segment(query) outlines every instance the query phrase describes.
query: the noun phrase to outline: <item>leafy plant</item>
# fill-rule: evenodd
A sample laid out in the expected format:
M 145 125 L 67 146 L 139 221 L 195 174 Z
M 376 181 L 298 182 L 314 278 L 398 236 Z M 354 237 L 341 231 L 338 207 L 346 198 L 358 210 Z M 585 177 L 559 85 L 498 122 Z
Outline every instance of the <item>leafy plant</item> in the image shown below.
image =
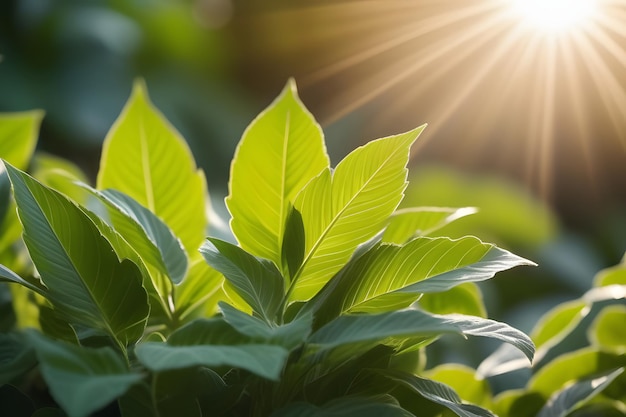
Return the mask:
M 299 100 L 293 81 L 246 129 L 232 162 L 227 205 L 234 242 L 205 236 L 208 227 L 206 182 L 181 136 L 149 102 L 144 85 L 140 81 L 105 141 L 95 189 L 75 172 L 52 184 L 46 175 L 36 178 L 26 172 L 28 157 L 18 160 L 2 147 L 5 158 L 3 180 L 11 183 L 14 201 L 3 195 L 3 206 L 15 204 L 20 223 L 11 210 L 5 210 L 3 222 L 23 232 L 23 246 L 18 237 L 3 245 L 12 252 L 0 268 L 0 278 L 10 284 L 14 319 L 0 336 L 0 378 L 3 406 L 21 410 L 21 414 L 85 416 L 89 415 L 264 416 L 368 415 L 435 416 L 447 410 L 462 416 L 492 416 L 489 410 L 463 401 L 451 387 L 428 378 L 423 368 L 423 350 L 444 334 L 486 337 L 511 344 L 531 361 L 535 349 L 529 337 L 506 324 L 483 318 L 484 308 L 476 282 L 492 278 L 497 272 L 532 262 L 476 238 L 429 237 L 425 235 L 473 210 L 469 209 L 411 208 L 398 210 L 406 184 L 409 149 L 425 127 L 366 143 L 331 169 L 321 129 Z M 0 128 L 1 146 L 33 149 L 32 132 L 41 115 L 32 113 L 22 134 L 11 129 L 17 115 L 8 115 Z

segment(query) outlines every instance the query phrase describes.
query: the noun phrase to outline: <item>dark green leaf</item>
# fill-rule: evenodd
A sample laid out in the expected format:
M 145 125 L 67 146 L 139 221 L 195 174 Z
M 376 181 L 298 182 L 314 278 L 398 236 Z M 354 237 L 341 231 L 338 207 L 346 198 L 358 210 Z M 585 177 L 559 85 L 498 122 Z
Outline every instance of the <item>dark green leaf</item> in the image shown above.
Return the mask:
M 522 332 L 503 323 L 477 317 L 458 315 L 433 315 L 414 309 L 404 310 L 373 315 L 348 315 L 339 317 L 327 324 L 317 331 L 310 337 L 309 342 L 317 346 L 322 351 L 349 344 L 368 342 L 397 344 L 407 338 L 419 338 L 428 339 L 447 333 L 487 337 L 497 339 L 513 345 L 523 352 L 530 361 L 534 353 L 534 346 L 531 340 Z
M 29 397 L 13 385 L 6 384 L 4 385 L 0 385 L 0 405 L 3 415 L 11 417 L 31 417 L 35 410 L 35 405 Z
M 37 361 L 33 348 L 29 340 L 20 333 L 0 333 L 0 386 L 11 382 L 31 369 L 36 365 Z
M 276 411 L 269 416 L 271 417 L 413 417 L 413 414 L 401 408 L 397 403 L 377 401 L 377 399 L 362 397 L 346 397 L 332 401 L 320 406 L 309 403 L 294 403 Z
M 284 294 L 284 283 L 281 274 L 271 262 L 258 259 L 233 244 L 214 238 L 210 238 L 199 250 L 210 265 L 224 275 L 226 279 L 243 299 L 251 306 L 255 313 L 259 315 L 269 323 L 275 321 L 277 312 L 281 306 Z
M 419 377 L 405 372 L 388 370 L 389 371 L 380 371 L 383 375 L 412 390 L 427 399 L 443 406 L 451 410 L 461 417 L 496 417 L 493 413 L 476 405 L 464 404 L 459 396 L 453 389 L 443 383 Z
M 100 329 L 108 333 L 125 346 L 139 339 L 143 333 L 149 311 L 147 294 L 142 285 L 142 275 L 136 265 L 129 261 L 120 262 L 108 241 L 103 237 L 95 225 L 81 209 L 61 194 L 44 186 L 31 177 L 7 164 L 7 170 L 13 185 L 19 216 L 24 228 L 24 240 L 44 284 L 47 288 L 45 294 L 58 312 L 73 322 Z
M 288 350 L 291 350 L 303 343 L 311 331 L 313 318 L 311 314 L 301 316 L 289 323 L 279 326 L 271 325 L 255 317 L 249 315 L 225 303 L 220 303 L 220 310 L 224 316 L 224 320 L 239 332 L 257 340 L 270 344 L 276 344 L 282 346 Z
M 130 371 L 123 358 L 111 348 L 92 349 L 60 342 L 53 341 L 31 330 L 28 334 L 35 348 L 40 364 L 41 371 L 55 400 L 60 404 L 70 417 L 77 417 L 86 416 L 114 401 L 128 390 L 132 385 L 141 380 L 141 375 Z

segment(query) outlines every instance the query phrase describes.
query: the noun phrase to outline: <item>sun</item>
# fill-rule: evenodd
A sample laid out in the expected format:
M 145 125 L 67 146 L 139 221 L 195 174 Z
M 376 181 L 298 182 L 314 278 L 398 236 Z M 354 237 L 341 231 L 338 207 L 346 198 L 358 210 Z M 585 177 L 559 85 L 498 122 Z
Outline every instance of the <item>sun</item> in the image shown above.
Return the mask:
M 548 34 L 554 34 L 568 31 L 592 19 L 597 6 L 597 1 L 593 0 L 511 0 L 513 9 L 520 17 L 524 19 L 525 23 Z

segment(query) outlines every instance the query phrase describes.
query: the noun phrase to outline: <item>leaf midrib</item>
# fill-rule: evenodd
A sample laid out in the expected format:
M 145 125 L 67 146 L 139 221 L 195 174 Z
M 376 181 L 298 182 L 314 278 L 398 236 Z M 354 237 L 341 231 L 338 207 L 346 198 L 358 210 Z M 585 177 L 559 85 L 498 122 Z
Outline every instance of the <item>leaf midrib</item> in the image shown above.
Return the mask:
M 289 109 L 286 115 L 285 128 L 283 136 L 281 175 L 281 184 L 280 205 L 278 231 L 276 236 L 277 242 L 277 247 L 280 252 L 282 245 L 282 238 L 284 231 L 283 229 L 285 226 L 284 214 L 286 197 L 285 193 L 286 185 L 286 170 L 289 140 L 290 136 L 290 122 L 291 112 Z
M 84 281 L 76 266 L 56 232 L 51 226 L 50 220 L 46 214 L 37 203 L 36 206 L 37 210 L 41 213 L 46 220 L 46 226 L 52 233 L 62 250 L 77 277 L 79 277 L 79 282 L 91 299 L 92 302 L 96 305 L 102 320 L 105 325 L 108 332 L 117 339 L 117 333 L 113 331 L 108 320 L 108 317 L 103 313 L 104 311 L 101 305 L 96 298 L 93 293 Z M 26 189 L 34 201 L 37 202 L 37 199 L 28 186 L 26 186 Z M 91 219 L 86 219 L 90 222 L 91 222 Z M 71 204 L 74 203 L 67 201 Z
M 292 288 L 296 284 L 309 261 L 313 258 L 314 254 L 322 243 L 327 235 L 333 227 L 339 220 L 342 215 L 373 179 L 379 173 L 389 160 L 396 156 L 400 149 L 396 149 L 396 151 L 390 154 L 378 167 L 359 189 L 333 218 L 329 224 L 322 233 L 309 252 L 302 263 L 302 264 L 296 273 L 292 282 Z M 331 172 L 330 187 L 331 207 L 332 205 L 332 194 L 334 182 L 334 172 Z
M 155 205 L 152 178 L 152 174 L 150 168 L 150 158 L 148 146 L 145 129 L 145 116 L 142 111 L 139 116 L 140 144 L 142 167 L 147 204 L 150 211 L 155 212 Z

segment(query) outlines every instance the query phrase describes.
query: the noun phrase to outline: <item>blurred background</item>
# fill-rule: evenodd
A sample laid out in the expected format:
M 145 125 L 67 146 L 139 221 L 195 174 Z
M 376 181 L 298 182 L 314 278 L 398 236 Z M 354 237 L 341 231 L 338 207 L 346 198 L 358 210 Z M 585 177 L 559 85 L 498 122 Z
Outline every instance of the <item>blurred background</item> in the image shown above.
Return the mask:
M 44 109 L 45 113 L 38 150 L 69 158 L 95 179 L 103 137 L 125 104 L 136 76 L 145 78 L 152 100 L 188 141 L 200 166 L 206 171 L 211 194 L 218 205 L 226 193 L 229 165 L 238 139 L 249 122 L 276 97 L 289 77 L 296 79 L 302 100 L 323 126 L 331 159 L 335 163 L 355 147 L 376 138 L 402 132 L 427 122 L 429 126 L 414 149 L 406 205 L 476 206 L 479 213 L 460 220 L 440 232 L 453 237 L 471 233 L 535 261 L 540 266 L 510 271 L 482 287 L 490 316 L 529 331 L 539 315 L 556 303 L 582 295 L 598 270 L 619 263 L 626 249 L 626 0 L 531 1 L 491 0 L 3 0 L 0 5 L 0 112 Z

